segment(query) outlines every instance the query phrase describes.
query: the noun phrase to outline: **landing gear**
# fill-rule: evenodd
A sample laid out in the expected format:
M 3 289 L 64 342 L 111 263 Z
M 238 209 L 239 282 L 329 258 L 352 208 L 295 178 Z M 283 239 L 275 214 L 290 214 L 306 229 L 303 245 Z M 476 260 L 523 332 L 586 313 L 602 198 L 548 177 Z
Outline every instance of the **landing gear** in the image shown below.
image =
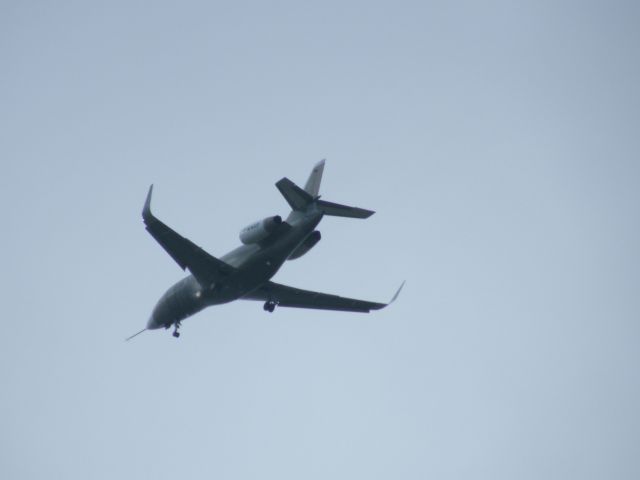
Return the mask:
M 265 301 L 264 307 L 263 307 L 265 311 L 267 311 L 271 313 L 274 312 L 276 306 L 276 302 L 270 300 L 266 302 Z
M 180 321 L 176 321 L 175 324 L 173 335 L 175 338 L 179 338 L 180 334 L 180 333 L 178 330 L 180 326 L 181 326 Z

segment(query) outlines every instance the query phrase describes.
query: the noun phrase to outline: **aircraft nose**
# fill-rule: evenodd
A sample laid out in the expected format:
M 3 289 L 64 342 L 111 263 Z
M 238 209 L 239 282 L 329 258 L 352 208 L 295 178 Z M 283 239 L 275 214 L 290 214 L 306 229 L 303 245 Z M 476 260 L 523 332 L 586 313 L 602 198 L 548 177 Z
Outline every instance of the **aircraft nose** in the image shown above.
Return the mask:
M 162 323 L 155 314 L 152 314 L 149 318 L 147 323 L 147 327 L 146 328 L 150 330 L 158 329 L 164 327 Z
M 170 300 L 172 298 L 165 294 L 157 303 L 152 312 L 147 324 L 147 329 L 153 330 L 154 329 L 167 328 L 174 323 L 174 317 L 175 317 Z
M 171 306 L 169 301 L 170 297 L 166 292 L 158 301 L 151 314 L 147 323 L 147 329 L 154 330 L 154 329 L 167 328 L 172 323 Z

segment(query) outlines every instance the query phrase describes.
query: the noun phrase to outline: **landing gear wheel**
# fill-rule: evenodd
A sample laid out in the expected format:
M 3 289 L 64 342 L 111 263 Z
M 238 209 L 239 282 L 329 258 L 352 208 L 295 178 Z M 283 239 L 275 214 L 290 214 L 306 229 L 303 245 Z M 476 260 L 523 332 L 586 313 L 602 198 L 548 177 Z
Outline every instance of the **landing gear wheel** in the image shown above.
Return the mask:
M 173 335 L 175 338 L 179 338 L 180 334 L 181 333 L 177 330 L 179 329 L 181 325 L 180 321 L 176 321 L 175 324 Z
M 264 305 L 264 310 L 270 312 L 270 313 L 274 312 L 276 305 L 277 304 L 273 301 L 266 301 Z

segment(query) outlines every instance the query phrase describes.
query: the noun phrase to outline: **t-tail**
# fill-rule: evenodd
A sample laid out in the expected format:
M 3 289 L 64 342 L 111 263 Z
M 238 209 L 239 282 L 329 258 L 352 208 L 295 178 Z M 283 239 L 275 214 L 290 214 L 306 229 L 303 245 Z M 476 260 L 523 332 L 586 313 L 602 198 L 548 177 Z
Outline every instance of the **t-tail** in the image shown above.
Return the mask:
M 319 190 L 325 163 L 325 159 L 315 165 L 303 189 L 298 186 L 286 177 L 277 182 L 276 186 L 289 204 L 294 212 L 303 212 L 314 204 L 326 215 L 353 218 L 367 218 L 373 215 L 374 211 L 364 209 L 320 200 Z

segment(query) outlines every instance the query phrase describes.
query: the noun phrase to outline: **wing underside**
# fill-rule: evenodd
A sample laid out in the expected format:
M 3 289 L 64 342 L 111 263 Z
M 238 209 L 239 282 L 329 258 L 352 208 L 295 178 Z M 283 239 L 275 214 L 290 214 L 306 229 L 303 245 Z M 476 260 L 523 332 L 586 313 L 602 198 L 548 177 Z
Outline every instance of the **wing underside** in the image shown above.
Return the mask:
M 233 267 L 209 254 L 200 247 L 176 232 L 158 219 L 151 213 L 150 204 L 153 186 L 151 186 L 146 200 L 142 214 L 146 229 L 183 270 L 187 268 L 201 285 L 206 288 L 211 286 L 234 271 Z
M 365 301 L 291 287 L 271 282 L 267 282 L 262 286 L 241 298 L 249 300 L 270 301 L 274 302 L 281 307 L 286 307 L 327 310 L 356 312 L 367 313 L 373 310 L 378 310 L 386 307 L 388 303 L 382 303 Z M 402 286 L 401 286 L 397 293 L 389 303 L 394 301 L 397 297 Z

